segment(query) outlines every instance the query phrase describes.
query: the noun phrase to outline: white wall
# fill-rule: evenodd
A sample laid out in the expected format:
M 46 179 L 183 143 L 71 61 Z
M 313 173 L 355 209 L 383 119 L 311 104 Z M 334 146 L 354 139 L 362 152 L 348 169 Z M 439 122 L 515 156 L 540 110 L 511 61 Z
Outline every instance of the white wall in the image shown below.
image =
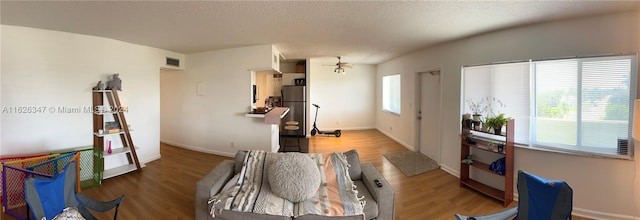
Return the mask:
M 306 79 L 309 86 L 309 99 L 308 106 L 310 114 L 308 116 L 308 131 L 312 128 L 314 117 L 316 113 L 315 108 L 310 104 L 317 104 L 321 107 L 318 114 L 317 124 L 320 130 L 327 130 L 342 129 L 346 130 L 367 129 L 375 128 L 375 87 L 376 71 L 374 65 L 357 64 L 344 75 L 336 74 L 334 71 L 335 66 L 324 66 L 326 65 L 335 65 L 335 60 L 322 61 L 326 59 L 317 58 L 319 59 L 310 59 L 307 65 L 310 69 Z
M 2 40 L 1 44 L 2 62 L 1 70 L 2 74 L 1 91 L 2 106 L 33 106 L 46 108 L 44 113 L 22 114 L 2 113 L 1 155 L 15 155 L 50 152 L 93 145 L 92 113 L 60 113 L 57 107 L 92 107 L 92 87 L 100 80 L 107 80 L 108 76 L 114 73 L 120 73 L 123 90 L 120 94 L 121 102 L 128 107 L 127 120 L 135 130 L 131 134 L 135 146 L 139 148 L 138 153 L 140 161 L 147 162 L 160 157 L 159 144 L 160 137 L 159 84 L 159 69 L 164 66 L 166 56 L 184 59 L 183 55 L 171 52 L 104 38 L 54 31 L 21 27 L 2 25 Z
M 441 67 L 443 80 L 442 147 L 442 168 L 454 174 L 458 175 L 460 160 L 459 130 L 460 126 L 460 73 L 462 65 L 514 60 L 617 53 L 637 53 L 640 44 L 638 36 L 640 22 L 637 13 L 630 12 L 610 15 L 554 22 L 507 30 L 486 34 L 425 49 L 379 64 L 377 70 L 376 95 L 381 98 L 381 76 L 398 73 L 402 73 L 402 116 L 397 116 L 381 112 L 381 99 L 376 100 L 377 121 L 376 127 L 408 146 L 414 146 L 415 136 L 415 111 L 414 102 L 416 71 L 426 68 Z M 574 188 L 574 213 L 603 219 L 631 219 L 631 216 L 640 217 L 639 207 L 638 184 L 634 184 L 634 176 L 638 176 L 638 162 L 622 160 L 593 158 L 546 152 L 517 148 L 515 154 L 515 169 L 522 169 L 548 178 L 565 180 Z M 635 187 L 636 196 L 632 193 Z M 640 152 L 636 148 L 636 156 Z
M 271 125 L 265 124 L 263 118 L 251 118 L 244 116 L 250 109 L 252 96 L 251 92 L 252 78 L 250 69 L 258 69 L 265 70 L 272 67 L 272 44 L 213 51 L 186 55 L 186 70 L 178 73 L 172 72 L 163 72 L 161 82 L 162 106 L 162 142 L 186 148 L 209 153 L 232 156 L 240 149 L 261 149 L 269 151 L 272 143 L 272 130 Z M 196 96 L 196 82 L 203 82 L 207 85 L 203 96 Z M 258 101 L 255 106 L 264 106 L 263 102 Z

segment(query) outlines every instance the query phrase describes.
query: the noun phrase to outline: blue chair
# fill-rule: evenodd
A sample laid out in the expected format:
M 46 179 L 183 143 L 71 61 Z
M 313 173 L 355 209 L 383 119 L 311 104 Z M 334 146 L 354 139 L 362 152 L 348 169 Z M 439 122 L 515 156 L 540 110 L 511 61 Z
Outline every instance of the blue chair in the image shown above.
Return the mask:
M 522 171 L 518 171 L 518 180 L 517 187 L 519 195 L 519 199 L 518 206 L 497 213 L 479 216 L 464 216 L 459 214 L 455 214 L 456 220 L 500 220 L 512 218 L 519 220 L 564 220 L 571 219 L 573 190 L 566 182 L 558 180 L 548 180 Z
M 30 177 L 25 180 L 25 199 L 30 210 L 31 219 L 43 219 L 41 218 L 51 219 L 62 212 L 65 208 L 70 207 L 76 208 L 83 217 L 90 220 L 97 218 L 88 211 L 88 209 L 100 212 L 105 212 L 115 208 L 114 220 L 117 216 L 118 208 L 124 197 L 124 195 L 114 200 L 107 202 L 102 202 L 96 201 L 84 195 L 76 193 L 77 183 L 77 174 L 78 170 L 75 159 L 69 163 L 60 174 L 53 176 L 53 178 L 38 178 Z

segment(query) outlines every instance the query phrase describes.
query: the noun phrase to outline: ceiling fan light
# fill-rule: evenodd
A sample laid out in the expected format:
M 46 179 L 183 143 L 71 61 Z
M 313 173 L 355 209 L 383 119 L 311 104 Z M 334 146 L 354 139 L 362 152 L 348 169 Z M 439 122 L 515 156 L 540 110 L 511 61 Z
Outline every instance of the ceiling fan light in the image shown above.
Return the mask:
M 351 68 L 346 63 L 342 63 L 341 61 L 341 57 L 339 56 L 338 56 L 338 63 L 334 64 L 336 65 L 336 69 L 335 67 L 334 72 L 339 74 L 344 75 L 346 74 L 344 66 L 345 67 Z

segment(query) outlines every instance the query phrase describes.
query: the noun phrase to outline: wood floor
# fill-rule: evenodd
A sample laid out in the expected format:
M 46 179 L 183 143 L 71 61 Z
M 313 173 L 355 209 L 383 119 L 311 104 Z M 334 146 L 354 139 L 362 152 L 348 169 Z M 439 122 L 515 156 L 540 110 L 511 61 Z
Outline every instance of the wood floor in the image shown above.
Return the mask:
M 407 151 L 407 149 L 376 130 L 366 130 L 364 131 L 344 131 L 340 139 L 333 136 L 316 136 L 309 139 L 309 152 L 330 152 L 357 149 L 362 162 L 372 162 L 396 191 L 396 219 L 454 219 L 453 214 L 457 212 L 463 214 L 479 214 L 496 212 L 505 209 L 499 202 L 469 189 L 459 187 L 458 179 L 442 170 L 437 170 L 408 178 L 383 157 L 384 153 Z M 231 158 L 192 151 L 164 144 L 161 144 L 161 159 L 147 163 L 141 172 L 132 173 L 105 180 L 100 187 L 84 190 L 83 193 L 97 200 L 108 200 L 124 194 L 125 198 L 119 210 L 118 219 L 163 219 L 167 220 L 194 219 L 194 205 L 195 183 L 223 160 Z M 114 213 L 111 211 L 106 213 L 95 213 L 99 219 L 112 219 Z M 1 219 L 14 219 L 3 213 Z M 515 201 L 511 206 L 516 205 Z

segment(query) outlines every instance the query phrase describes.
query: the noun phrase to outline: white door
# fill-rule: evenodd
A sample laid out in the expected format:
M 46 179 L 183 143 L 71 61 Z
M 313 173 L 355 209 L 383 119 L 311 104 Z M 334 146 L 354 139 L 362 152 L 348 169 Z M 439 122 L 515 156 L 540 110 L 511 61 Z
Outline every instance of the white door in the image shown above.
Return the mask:
M 440 143 L 441 131 L 441 119 L 440 121 L 441 107 L 440 70 L 434 70 L 421 73 L 418 74 L 420 79 L 418 87 L 419 97 L 419 103 L 417 123 L 418 123 L 418 137 L 419 151 L 425 155 L 440 163 L 440 155 L 441 147 Z

